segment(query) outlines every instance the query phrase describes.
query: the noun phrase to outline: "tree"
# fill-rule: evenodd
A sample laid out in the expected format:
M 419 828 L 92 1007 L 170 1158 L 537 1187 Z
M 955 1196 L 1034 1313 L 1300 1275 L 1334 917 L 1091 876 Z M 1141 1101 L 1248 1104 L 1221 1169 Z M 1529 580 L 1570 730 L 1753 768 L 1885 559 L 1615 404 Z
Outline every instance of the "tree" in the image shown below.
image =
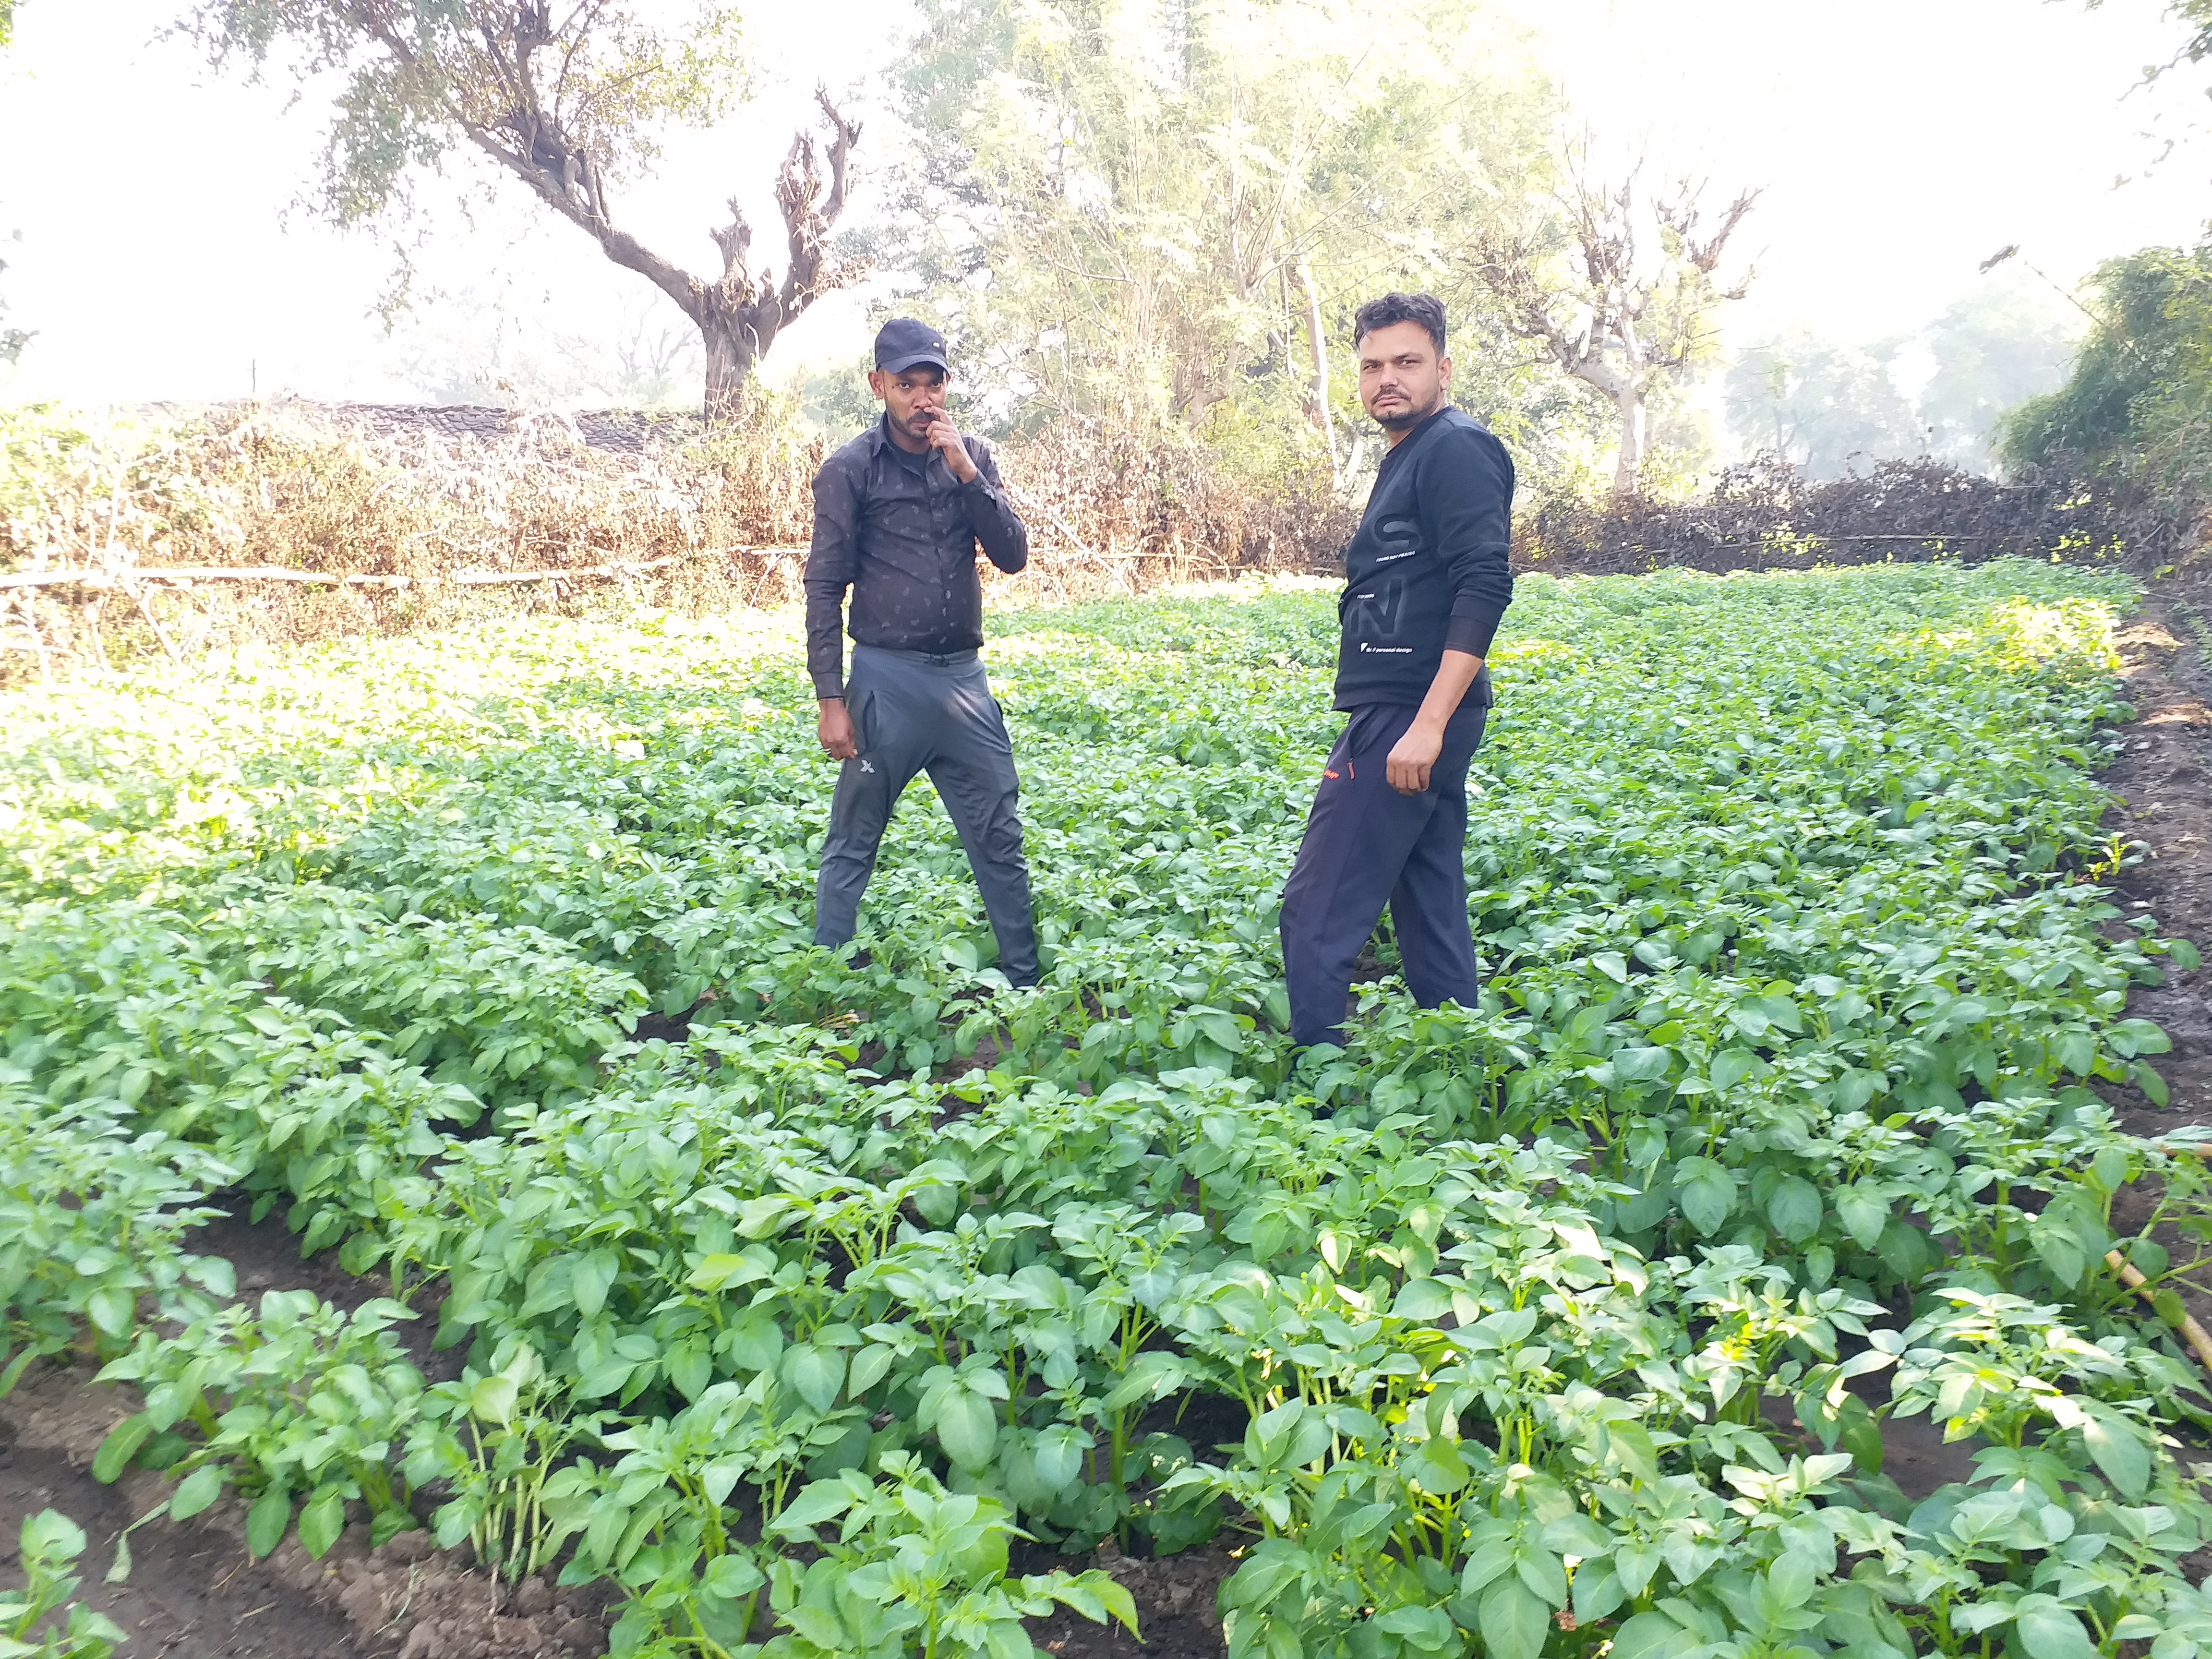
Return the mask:
M 1683 178 L 1656 191 L 1644 188 L 1640 159 L 1613 187 L 1596 182 L 1587 137 L 1565 146 L 1555 188 L 1533 201 L 1519 222 L 1505 221 L 1475 246 L 1474 274 L 1495 295 L 1509 326 L 1546 352 L 1559 368 L 1606 397 L 1617 415 L 1619 447 L 1612 490 L 1617 498 L 1636 492 L 1644 457 L 1650 404 L 1663 381 L 1686 374 L 1711 348 L 1711 315 L 1719 301 L 1741 297 L 1747 280 L 1724 289 L 1716 274 L 1729 241 L 1756 201 L 1758 190 L 1741 191 L 1708 226 L 1702 182 Z
M 1358 299 L 1399 283 L 1423 283 L 1448 268 L 1447 251 L 1539 161 L 1553 110 L 1545 85 L 1466 0 L 923 0 L 924 36 L 900 78 L 905 115 L 918 138 L 897 232 L 898 257 L 921 282 L 1000 418 L 1011 423 L 1078 421 L 1134 441 L 1296 430 L 1342 480 L 1353 470 L 1352 440 L 1339 422 L 1350 387 L 1329 353 Z
M 1729 369 L 1723 383 L 1725 408 L 1731 428 L 1752 446 L 1784 458 L 1813 479 L 1842 477 L 1855 459 L 1875 460 L 1921 454 L 1927 449 L 1927 435 L 1908 399 L 1898 389 L 1889 372 L 1899 342 L 1887 342 L 1869 349 L 1854 348 L 1802 331 L 1747 349 Z
M 554 0 L 204 0 L 182 25 L 221 67 L 241 59 L 258 79 L 280 47 L 289 48 L 301 76 L 330 74 L 341 79 L 316 204 L 341 225 L 406 210 L 414 179 L 464 144 L 526 184 L 546 206 L 596 240 L 609 259 L 646 277 L 684 310 L 703 339 L 708 416 L 728 413 L 753 367 L 781 329 L 823 295 L 856 280 L 861 268 L 830 246 L 848 198 L 851 156 L 861 133 L 823 90 L 817 97 L 830 131 L 824 151 L 805 131 L 796 135 L 775 183 L 787 238 L 784 276 L 750 265 L 751 228 L 733 198 L 729 225 L 710 233 L 723 258 L 719 276 L 701 278 L 646 246 L 617 222 L 613 196 L 623 179 L 648 168 L 658 154 L 653 132 L 663 122 L 711 123 L 732 100 L 739 73 L 736 11 L 715 0 L 691 0 L 689 21 L 662 28 L 629 0 L 573 0 L 557 14 Z
M 2152 247 L 2104 264 L 2090 278 L 2095 320 L 2083 337 L 2064 386 L 2008 410 L 1999 425 L 1999 456 L 2014 466 L 2083 464 L 2094 470 L 2142 470 L 2170 485 L 2212 490 L 2212 241 L 2192 251 Z
M 0 328 L 0 362 L 15 367 L 35 333 L 15 328 Z M 0 51 L 11 47 L 15 0 L 0 0 Z M 10 233 L 10 240 L 20 241 L 21 234 L 20 230 Z M 0 313 L 7 309 L 5 300 L 0 300 Z M 7 262 L 0 259 L 0 272 L 7 270 Z
M 2212 58 L 2212 0 L 2168 0 L 2166 13 L 2182 22 L 2189 31 L 2189 37 L 2167 63 L 2150 66 L 2146 71 L 2146 79 L 2154 79 L 2185 63 L 2196 64 Z M 2087 0 L 2090 9 L 2100 9 L 2105 0 Z
M 1991 441 L 2003 412 L 2063 383 L 2086 318 L 2040 280 L 1990 283 L 1953 304 L 1928 330 L 1925 341 L 1936 368 L 1920 392 L 1921 416 L 1929 428 L 1935 453 L 1961 465 L 1980 469 L 1991 464 Z
M 16 364 L 35 335 L 35 331 L 9 327 L 0 329 L 0 362 L 12 367 Z M 8 308 L 5 300 L 0 298 L 0 313 L 4 313 Z M 11 233 L 10 240 L 21 240 L 21 231 Z M 0 260 L 0 272 L 9 268 L 6 260 Z

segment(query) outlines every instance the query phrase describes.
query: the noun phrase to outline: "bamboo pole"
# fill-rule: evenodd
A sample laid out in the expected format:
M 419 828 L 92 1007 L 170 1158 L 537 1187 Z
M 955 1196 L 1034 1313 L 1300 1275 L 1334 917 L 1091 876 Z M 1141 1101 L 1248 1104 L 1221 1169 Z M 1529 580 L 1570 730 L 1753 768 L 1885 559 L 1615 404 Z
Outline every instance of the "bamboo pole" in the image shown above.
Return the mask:
M 342 574 L 275 567 L 132 566 L 111 570 L 88 569 L 0 573 L 0 592 L 74 586 L 101 590 L 119 590 L 136 598 L 136 584 L 188 585 L 199 582 L 265 581 L 403 589 L 416 585 L 417 578 L 402 574 Z M 607 580 L 647 574 L 686 561 L 754 555 L 804 556 L 808 547 L 781 544 L 707 549 L 689 556 L 671 555 L 641 562 L 623 562 L 522 572 L 462 569 L 452 572 L 448 579 L 456 586 L 509 586 L 590 579 Z
M 262 580 L 319 585 L 348 585 L 401 588 L 412 585 L 413 579 L 405 575 L 347 574 L 296 570 L 277 567 L 131 567 L 112 573 L 95 570 L 35 572 L 0 574 L 0 591 L 76 586 L 131 592 L 136 583 L 187 585 L 198 582 Z
M 2194 1317 L 2185 1314 L 2178 1329 L 2209 1373 L 2212 1371 L 2212 1337 Z M 2148 1288 L 2145 1275 L 2124 1259 L 2118 1250 L 2112 1250 L 2105 1258 L 2106 1265 L 2115 1272 L 2124 1284 L 2147 1301 L 2152 1300 L 2155 1293 Z
M 584 578 L 608 579 L 650 572 L 678 562 L 677 556 L 666 556 L 650 561 L 562 568 L 531 572 L 512 572 L 461 570 L 453 572 L 450 579 L 457 586 L 497 586 L 528 584 L 546 581 L 557 582 Z

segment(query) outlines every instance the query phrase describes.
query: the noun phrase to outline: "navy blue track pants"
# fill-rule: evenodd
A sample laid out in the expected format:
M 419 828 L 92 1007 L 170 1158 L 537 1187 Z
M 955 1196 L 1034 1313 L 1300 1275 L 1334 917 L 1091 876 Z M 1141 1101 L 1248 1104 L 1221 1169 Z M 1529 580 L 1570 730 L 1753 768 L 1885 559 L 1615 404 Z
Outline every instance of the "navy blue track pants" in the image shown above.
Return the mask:
M 1298 854 L 1283 894 L 1280 927 L 1293 1041 L 1301 1045 L 1341 1042 L 1354 962 L 1388 903 L 1408 988 L 1419 1006 L 1431 1008 L 1449 1000 L 1471 1006 L 1478 1000 L 1479 980 L 1468 914 L 1463 854 L 1467 813 L 1466 775 L 1487 721 L 1487 674 L 1480 677 L 1449 722 L 1427 792 L 1401 795 L 1387 781 L 1387 757 L 1419 713 L 1412 705 L 1376 704 L 1356 709 L 1327 760 Z

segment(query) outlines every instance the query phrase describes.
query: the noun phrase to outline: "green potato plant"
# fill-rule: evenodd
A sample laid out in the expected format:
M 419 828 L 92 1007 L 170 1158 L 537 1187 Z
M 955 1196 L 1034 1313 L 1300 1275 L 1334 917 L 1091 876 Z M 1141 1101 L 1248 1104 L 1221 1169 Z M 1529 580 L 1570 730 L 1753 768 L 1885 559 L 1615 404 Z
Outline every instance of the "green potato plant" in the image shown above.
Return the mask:
M 423 1382 L 389 1334 L 393 1324 L 416 1316 L 400 1304 L 373 1299 L 348 1315 L 303 1291 L 267 1292 L 252 1316 L 237 1304 L 215 1310 L 177 1332 L 141 1331 L 132 1351 L 104 1367 L 99 1380 L 131 1382 L 140 1389 L 144 1406 L 111 1431 L 93 1460 L 95 1477 L 111 1483 L 134 1462 L 166 1470 L 179 1480 L 167 1512 L 180 1522 L 208 1508 L 232 1487 L 251 1500 L 246 1532 L 252 1553 L 264 1557 L 293 1529 L 310 1557 L 325 1555 L 344 1528 L 349 1502 L 365 1509 L 375 1544 L 416 1526 L 398 1455 L 422 1410 Z
M 17 1562 L 26 1580 L 21 1589 L 0 1591 L 0 1659 L 107 1659 L 125 1638 L 125 1632 L 103 1613 L 70 1600 L 80 1581 L 70 1570 L 87 1546 L 83 1531 L 60 1512 L 50 1509 L 25 1516 L 18 1534 Z M 59 1629 L 48 1621 L 56 1613 L 63 1614 Z
M 524 625 L 238 659 L 209 677 L 12 696 L 0 784 L 0 1266 L 13 1376 L 76 1346 L 143 1394 L 96 1466 L 167 1470 L 180 1517 L 237 1492 L 256 1550 L 417 1523 L 501 1573 L 617 1584 L 622 1655 L 1026 1654 L 1023 1620 L 1057 1608 L 1130 1624 L 1134 1607 L 1102 1571 L 1015 1572 L 1012 1547 L 1231 1550 L 1218 1610 L 1237 1659 L 1956 1656 L 2191 1658 L 2212 1627 L 2181 1566 L 2212 1525 L 2176 1439 L 2212 1424 L 2212 1395 L 2171 1334 L 2212 1255 L 2209 1174 L 2179 1129 L 2148 1143 L 2119 1130 L 2101 1086 L 2164 1100 L 2162 1032 L 2127 1010 L 2130 989 L 2199 959 L 2106 886 L 2130 854 L 2099 828 L 2122 582 L 2078 568 L 2000 561 L 1735 578 L 1527 579 L 1492 659 L 1500 700 L 1471 781 L 1468 895 L 1488 981 L 1477 1006 L 1410 1006 L 1386 920 L 1342 1048 L 1290 1050 L 1273 908 L 1328 741 L 1334 614 L 1310 583 L 1000 616 L 991 662 L 1021 761 L 1045 982 L 1007 987 L 950 821 L 918 794 L 893 822 L 854 946 L 817 950 L 805 924 L 829 793 L 787 618 Z M 348 1315 L 295 1292 L 245 1307 L 192 1229 L 240 1206 L 391 1291 Z M 1961 1477 L 1914 1502 L 1882 1474 L 1884 1423 L 1924 1416 L 1961 1448 Z M 426 1386 L 392 1333 L 430 1310 L 457 1379 Z

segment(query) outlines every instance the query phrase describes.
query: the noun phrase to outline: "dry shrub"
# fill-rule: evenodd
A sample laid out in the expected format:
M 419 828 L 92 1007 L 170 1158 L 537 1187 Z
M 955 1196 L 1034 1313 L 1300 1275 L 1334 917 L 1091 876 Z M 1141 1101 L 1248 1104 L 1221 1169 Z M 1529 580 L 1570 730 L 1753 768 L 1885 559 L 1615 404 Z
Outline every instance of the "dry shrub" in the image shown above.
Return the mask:
M 1146 445 L 1121 441 L 1066 420 L 1042 434 L 1011 443 L 1000 454 L 1002 469 L 1031 532 L 1036 576 L 1060 597 L 1087 597 L 1108 592 L 1138 592 L 1166 585 L 1228 577 L 1247 571 L 1308 571 L 1332 568 L 1340 548 L 1358 526 L 1358 510 L 1334 497 L 1326 470 L 1316 467 L 1287 474 L 1263 489 L 1231 476 L 1199 444 L 1158 440 Z
M 695 420 L 361 406 L 237 405 L 174 419 L 90 421 L 46 408 L 0 411 L 0 675 L 118 665 L 139 653 L 439 625 L 493 611 L 646 605 L 701 611 L 793 599 L 811 520 L 811 480 L 830 446 L 803 431 L 790 401 L 761 392 L 732 422 L 705 429 Z M 1270 495 L 1227 477 L 1196 445 L 1118 445 L 1066 428 L 1006 447 L 1001 459 L 1037 552 L 1025 585 L 1057 599 L 1128 592 L 1251 569 L 1312 568 L 1348 535 L 1356 517 L 1330 497 L 1325 477 L 1297 476 Z M 331 580 L 230 579 L 239 572 L 273 570 Z
M 1770 456 L 1721 471 L 1709 490 L 1688 502 L 1638 497 L 1595 503 L 1549 502 L 1516 522 L 1515 566 L 1564 574 L 1636 573 L 1670 565 L 1717 571 L 1948 558 L 1969 562 L 2012 555 L 2121 566 L 2141 573 L 2183 561 L 2202 540 L 2197 511 L 2124 482 L 2041 474 L 2003 482 L 1927 459 L 1881 462 L 1866 475 L 1811 481 L 1783 460 Z
M 285 640 L 441 624 L 484 611 L 617 601 L 699 608 L 788 598 L 796 592 L 794 551 L 811 524 L 810 482 L 823 446 L 799 434 L 788 410 L 764 400 L 732 423 L 706 434 L 686 423 L 629 454 L 588 447 L 568 416 L 517 416 L 489 442 L 418 426 L 375 430 L 301 406 L 228 408 L 181 421 L 88 422 L 46 409 L 0 415 L 0 540 L 6 576 L 39 580 L 0 587 L 0 638 L 16 672 L 118 662 L 144 647 L 185 651 L 254 638 Z M 234 580 L 205 573 L 256 569 L 313 573 L 338 581 Z

